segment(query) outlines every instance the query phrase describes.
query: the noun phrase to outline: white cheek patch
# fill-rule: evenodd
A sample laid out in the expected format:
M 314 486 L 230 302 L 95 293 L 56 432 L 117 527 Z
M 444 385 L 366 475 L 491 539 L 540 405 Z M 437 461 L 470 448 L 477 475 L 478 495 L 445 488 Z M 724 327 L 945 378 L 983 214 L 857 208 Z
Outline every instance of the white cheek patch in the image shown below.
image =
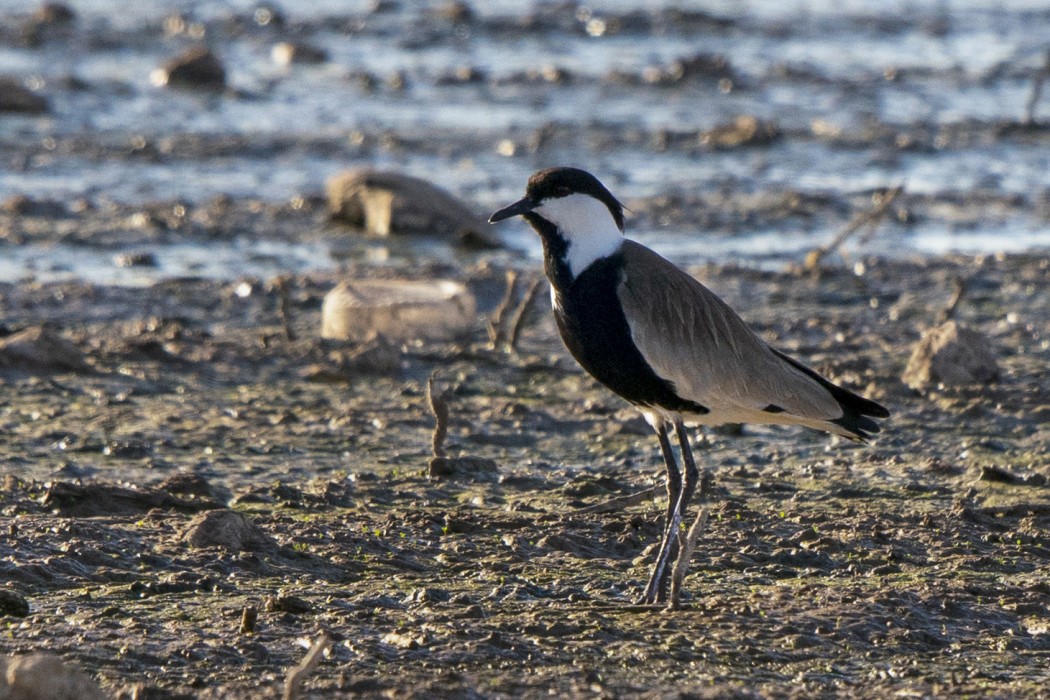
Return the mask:
M 596 260 L 612 255 L 618 251 L 623 242 L 623 236 L 607 206 L 599 200 L 584 194 L 576 194 L 565 197 L 547 200 L 535 212 L 556 226 L 569 244 L 565 259 L 574 278 Z

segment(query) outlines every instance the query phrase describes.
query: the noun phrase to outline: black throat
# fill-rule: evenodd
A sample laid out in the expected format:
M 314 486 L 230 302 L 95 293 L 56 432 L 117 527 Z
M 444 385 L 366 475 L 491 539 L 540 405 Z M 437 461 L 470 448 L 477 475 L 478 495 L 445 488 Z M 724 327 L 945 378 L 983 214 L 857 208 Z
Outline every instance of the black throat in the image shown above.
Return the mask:
M 530 224 L 540 237 L 544 253 L 544 265 L 545 273 L 557 293 L 562 293 L 570 287 L 572 282 L 572 273 L 566 258 L 567 252 L 570 244 L 562 235 L 555 225 L 533 212 L 529 212 L 522 216 Z
M 709 412 L 706 407 L 678 396 L 672 383 L 657 375 L 634 343 L 629 325 L 618 296 L 624 273 L 624 255 L 622 251 L 595 261 L 574 278 L 566 259 L 569 244 L 554 225 L 535 214 L 525 214 L 526 218 L 540 236 L 543 245 L 545 272 L 554 289 L 556 300 L 554 314 L 560 334 L 567 348 L 580 365 L 597 380 L 628 401 L 638 406 L 660 407 L 670 411 L 700 414 Z

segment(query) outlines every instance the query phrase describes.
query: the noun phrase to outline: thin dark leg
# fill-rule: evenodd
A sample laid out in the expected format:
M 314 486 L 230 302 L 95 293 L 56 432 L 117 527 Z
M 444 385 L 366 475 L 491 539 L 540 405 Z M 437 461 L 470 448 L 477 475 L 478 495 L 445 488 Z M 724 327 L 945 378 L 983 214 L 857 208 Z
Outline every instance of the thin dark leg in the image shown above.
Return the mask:
M 689 442 L 687 431 L 682 421 L 677 421 L 674 426 L 682 456 L 682 460 L 685 468 L 684 483 L 678 507 L 680 515 L 684 517 L 687 507 L 693 496 L 700 480 L 700 473 L 695 463 Z
M 677 507 L 682 495 L 682 478 L 667 433 L 666 425 L 660 424 L 656 429 L 657 435 L 666 466 L 666 482 L 668 498 L 665 521 L 665 528 L 652 572 L 640 602 L 645 603 L 661 602 L 665 596 L 667 576 L 670 567 L 671 551 L 676 541 L 676 533 L 681 521 L 680 512 Z

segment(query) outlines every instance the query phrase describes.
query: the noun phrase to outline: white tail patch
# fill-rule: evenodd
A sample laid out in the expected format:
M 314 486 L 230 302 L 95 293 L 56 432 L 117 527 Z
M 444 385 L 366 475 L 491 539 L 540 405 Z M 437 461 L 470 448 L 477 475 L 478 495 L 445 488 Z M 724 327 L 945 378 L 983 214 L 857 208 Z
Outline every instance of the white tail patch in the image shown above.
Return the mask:
M 556 226 L 568 244 L 566 261 L 574 278 L 596 260 L 612 255 L 618 251 L 624 240 L 622 233 L 605 203 L 587 194 L 574 194 L 569 196 L 547 200 L 533 211 Z

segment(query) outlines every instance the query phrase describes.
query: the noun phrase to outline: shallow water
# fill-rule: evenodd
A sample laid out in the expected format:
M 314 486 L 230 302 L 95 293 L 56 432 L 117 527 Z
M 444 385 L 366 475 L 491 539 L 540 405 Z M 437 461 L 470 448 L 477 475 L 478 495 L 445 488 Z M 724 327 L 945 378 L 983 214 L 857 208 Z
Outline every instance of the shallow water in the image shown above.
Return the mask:
M 602 177 L 627 203 L 672 194 L 692 196 L 717 190 L 815 193 L 840 198 L 902 184 L 908 194 L 959 202 L 972 192 L 1015 198 L 987 215 L 938 210 L 902 225 L 890 221 L 865 251 L 889 256 L 1050 248 L 1050 141 L 1047 128 L 1005 131 L 1021 119 L 1050 35 L 1050 7 L 1035 1 L 942 2 L 919 8 L 905 2 L 751 2 L 603 4 L 602 11 L 506 2 L 476 3 L 472 18 L 455 22 L 435 13 L 446 3 L 395 3 L 392 10 L 373 11 L 369 2 L 272 3 L 282 21 L 252 2 L 78 2 L 73 26 L 47 29 L 36 47 L 25 44 L 18 31 L 37 3 L 6 0 L 0 6 L 0 73 L 18 76 L 49 98 L 52 112 L 42 118 L 0 114 L 0 200 L 22 193 L 37 199 L 102 199 L 128 204 L 175 200 L 198 204 L 219 194 L 277 202 L 321 193 L 326 177 L 349 166 L 371 164 L 426 177 L 488 210 L 518 195 L 532 170 L 561 162 L 582 165 Z M 641 216 L 631 223 L 633 234 L 686 262 L 735 260 L 751 265 L 789 262 L 842 227 L 842 217 L 820 217 L 808 225 L 740 225 L 728 235 L 700 235 L 688 212 L 674 220 Z M 203 39 L 225 61 L 229 88 L 222 95 L 202 95 L 154 87 L 149 74 L 169 57 Z M 5 249 L 0 279 L 57 273 L 116 281 L 108 252 L 84 255 L 55 243 L 41 263 L 39 251 Z M 174 263 L 140 274 L 194 274 L 194 257 L 209 257 L 208 276 L 269 272 L 250 261 L 250 244 L 217 251 L 212 241 L 152 245 Z M 781 137 L 766 146 L 715 150 L 700 146 L 698 134 L 743 113 L 776 123 Z M 329 60 L 318 65 L 277 66 L 269 56 L 273 44 L 288 39 L 324 48 Z M 701 54 L 722 55 L 727 70 L 668 80 L 674 62 Z M 288 256 L 322 267 L 334 264 L 314 240 L 289 243 Z M 562 71 L 562 81 L 526 76 L 547 66 Z M 1044 96 L 1035 116 L 1050 121 L 1050 98 Z M 477 77 L 461 81 L 453 76 L 459 68 L 473 68 Z

